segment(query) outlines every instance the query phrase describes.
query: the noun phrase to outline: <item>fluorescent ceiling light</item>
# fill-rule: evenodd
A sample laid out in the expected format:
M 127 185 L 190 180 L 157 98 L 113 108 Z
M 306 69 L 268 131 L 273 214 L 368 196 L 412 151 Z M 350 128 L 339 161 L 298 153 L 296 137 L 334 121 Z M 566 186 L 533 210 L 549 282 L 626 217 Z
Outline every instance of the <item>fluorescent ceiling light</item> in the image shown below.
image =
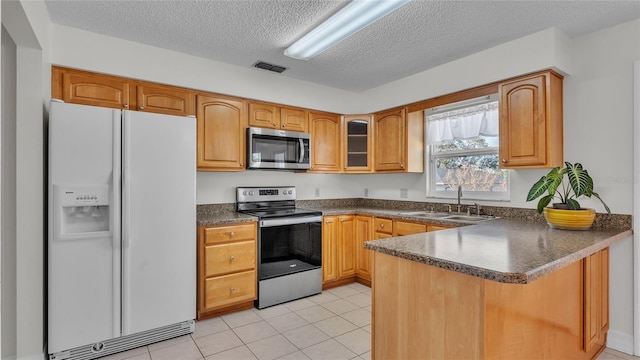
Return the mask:
M 410 0 L 354 0 L 324 22 L 297 41 L 284 51 L 284 55 L 301 60 L 308 60 L 330 47 L 407 3 Z

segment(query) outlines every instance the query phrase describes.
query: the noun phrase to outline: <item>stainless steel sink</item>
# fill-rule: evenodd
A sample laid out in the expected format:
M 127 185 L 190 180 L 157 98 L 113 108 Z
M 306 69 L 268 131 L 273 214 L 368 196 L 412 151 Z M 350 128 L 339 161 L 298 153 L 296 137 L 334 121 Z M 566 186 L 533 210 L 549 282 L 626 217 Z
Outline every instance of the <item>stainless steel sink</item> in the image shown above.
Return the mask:
M 453 220 L 469 222 L 477 222 L 495 219 L 495 217 L 478 216 L 468 215 L 452 215 L 445 217 L 444 220 Z
M 430 218 L 444 218 L 451 215 L 448 213 L 444 213 L 425 211 L 415 211 L 411 212 L 404 212 L 399 214 L 401 215 L 408 216 L 412 216 Z

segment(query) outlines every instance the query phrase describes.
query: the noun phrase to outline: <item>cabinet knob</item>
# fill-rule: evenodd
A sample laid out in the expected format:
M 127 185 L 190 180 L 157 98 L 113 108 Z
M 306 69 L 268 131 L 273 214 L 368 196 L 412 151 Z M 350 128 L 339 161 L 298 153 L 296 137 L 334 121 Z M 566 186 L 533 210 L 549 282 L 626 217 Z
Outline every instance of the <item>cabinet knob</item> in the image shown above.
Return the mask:
M 383 228 L 384 228 L 384 224 L 380 224 L 380 227 Z
M 404 167 L 405 167 L 403 163 L 402 165 L 401 163 L 400 168 L 404 169 Z
M 235 258 L 232 254 L 230 257 L 230 261 L 234 261 L 235 259 Z
M 283 129 L 284 128 L 286 127 L 286 124 L 283 124 L 281 125 Z
M 506 163 L 507 162 L 506 159 L 502 159 L 502 163 Z
M 276 123 L 274 122 L 271 124 L 275 127 L 276 127 Z
M 127 104 L 123 104 L 124 109 L 125 108 L 128 108 L 130 106 Z
M 143 106 L 139 106 L 139 110 L 144 110 L 144 107 Z
M 243 163 L 239 163 L 239 167 L 243 167 Z
M 234 237 L 235 236 L 235 232 L 231 231 L 233 232 L 230 232 L 230 237 Z
M 232 286 L 230 289 L 231 292 L 234 292 L 235 290 L 234 286 L 233 288 Z

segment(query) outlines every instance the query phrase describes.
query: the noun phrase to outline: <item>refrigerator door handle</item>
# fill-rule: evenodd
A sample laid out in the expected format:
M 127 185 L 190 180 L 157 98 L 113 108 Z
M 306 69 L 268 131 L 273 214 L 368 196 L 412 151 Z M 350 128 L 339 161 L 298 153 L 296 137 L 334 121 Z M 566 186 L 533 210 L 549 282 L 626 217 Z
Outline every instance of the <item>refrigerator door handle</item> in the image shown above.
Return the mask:
M 113 296 L 113 336 L 118 337 L 121 335 L 122 327 L 120 312 L 121 314 L 121 286 L 120 282 L 121 276 L 121 221 L 120 217 L 121 203 L 120 190 L 121 192 L 121 163 L 122 117 L 120 111 L 113 111 L 113 137 L 112 144 L 113 148 L 112 171 L 112 204 L 109 215 L 112 220 L 112 230 L 113 262 L 113 279 L 118 279 L 114 281 Z
M 122 291 L 121 299 L 122 305 L 122 310 L 121 317 L 122 321 L 121 325 L 123 334 L 128 334 L 131 316 L 130 311 L 130 262 L 129 256 L 131 220 L 130 222 L 131 210 L 131 177 L 130 175 L 131 169 L 130 118 L 131 115 L 129 111 L 123 111 L 122 116 L 122 174 L 122 246 L 122 250 L 121 254 L 122 260 Z

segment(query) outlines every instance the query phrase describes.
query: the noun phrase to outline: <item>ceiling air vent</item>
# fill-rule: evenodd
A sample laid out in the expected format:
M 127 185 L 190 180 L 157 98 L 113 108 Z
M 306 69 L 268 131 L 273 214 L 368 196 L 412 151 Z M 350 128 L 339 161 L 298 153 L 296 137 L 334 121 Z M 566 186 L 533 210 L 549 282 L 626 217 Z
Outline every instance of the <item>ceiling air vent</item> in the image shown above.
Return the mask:
M 262 69 L 279 73 L 281 73 L 287 69 L 286 67 L 281 66 L 267 63 L 262 61 L 258 61 L 252 66 L 254 67 Z

